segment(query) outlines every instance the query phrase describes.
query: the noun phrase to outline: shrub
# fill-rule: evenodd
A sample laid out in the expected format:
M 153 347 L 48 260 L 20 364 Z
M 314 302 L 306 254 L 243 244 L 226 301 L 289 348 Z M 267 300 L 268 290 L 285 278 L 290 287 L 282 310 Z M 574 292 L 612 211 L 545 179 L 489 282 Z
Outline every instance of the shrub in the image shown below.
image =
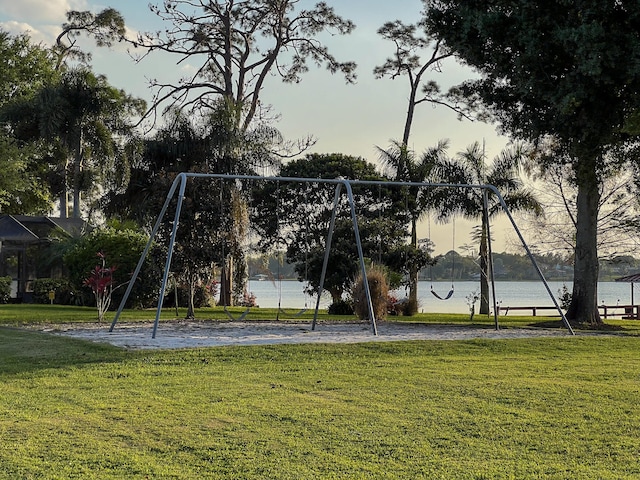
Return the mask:
M 34 303 L 46 304 L 50 303 L 49 292 L 53 291 L 55 295 L 53 303 L 65 305 L 71 305 L 76 304 L 77 297 L 69 281 L 65 279 L 41 278 L 33 281 L 33 299 Z
M 558 291 L 558 298 L 560 302 L 561 309 L 567 310 L 570 306 L 572 298 L 572 294 L 569 290 L 565 283 Z
M 369 288 L 373 310 L 376 319 L 382 320 L 386 318 L 388 307 L 389 287 L 387 275 L 384 267 L 373 265 L 368 269 L 367 276 L 367 280 Z M 363 275 L 359 274 L 352 286 L 351 292 L 353 300 L 354 312 L 359 319 L 369 319 L 368 304 L 365 289 Z
M 105 255 L 101 251 L 97 255 L 99 259 L 99 264 L 93 269 L 88 277 L 84 280 L 83 285 L 89 287 L 93 292 L 98 312 L 98 322 L 101 323 L 105 315 L 111 304 L 112 298 L 112 294 L 117 285 L 114 286 L 114 277 L 115 267 L 109 266 Z
M 83 236 L 64 256 L 64 262 L 69 274 L 70 281 L 88 305 L 94 303 L 93 295 L 87 289 L 82 287 L 84 281 L 99 263 L 95 253 L 102 252 L 109 260 L 110 265 L 116 268 L 113 280 L 115 285 L 123 286 L 113 292 L 113 306 L 118 306 L 126 289 L 124 285 L 129 281 L 147 242 L 148 237 L 142 233 L 129 230 L 119 230 L 112 228 L 106 228 L 93 231 L 87 235 Z M 157 292 L 160 284 L 159 269 L 147 258 L 131 292 L 127 306 L 145 306 L 154 302 L 157 298 Z
M 351 303 L 345 300 L 339 300 L 341 301 L 333 302 L 328 308 L 328 314 L 333 315 L 353 315 L 354 311 Z
M 4 277 L 0 277 L 0 303 L 5 304 L 9 302 L 11 291 L 11 286 L 12 278 L 8 276 Z

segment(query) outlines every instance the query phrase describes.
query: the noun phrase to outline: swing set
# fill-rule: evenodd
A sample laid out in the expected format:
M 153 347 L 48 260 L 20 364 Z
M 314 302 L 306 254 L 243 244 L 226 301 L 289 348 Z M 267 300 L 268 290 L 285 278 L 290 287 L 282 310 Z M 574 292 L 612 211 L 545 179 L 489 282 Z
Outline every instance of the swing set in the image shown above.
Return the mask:
M 488 191 L 495 195 L 519 238 L 531 262 L 569 333 L 574 334 L 573 330 L 551 290 L 529 247 L 526 243 L 499 191 L 493 185 L 437 184 L 422 182 L 401 182 L 311 178 L 295 177 L 267 177 L 250 175 L 211 174 L 197 173 L 180 173 L 175 178 L 170 188 L 165 201 L 152 230 L 148 241 L 130 280 L 110 327 L 109 332 L 113 331 L 128 299 L 136 279 L 149 252 L 172 199 L 178 198 L 167 251 L 167 255 L 152 334 L 152 338 L 156 337 L 160 316 L 168 282 L 174 246 L 187 183 L 190 178 L 203 178 L 235 181 L 288 182 L 335 185 L 333 207 L 327 235 L 324 257 L 314 315 L 311 328 L 315 330 L 321 295 L 323 291 L 339 203 L 343 190 L 347 196 L 358 256 L 360 273 L 366 278 L 367 272 L 359 229 L 352 184 L 363 185 L 384 185 L 392 187 L 437 187 L 463 189 L 482 189 L 484 202 L 483 215 L 487 216 L 488 206 Z M 368 282 L 363 282 L 372 332 L 377 335 L 377 325 Z M 499 329 L 493 270 L 490 265 L 490 270 L 495 328 Z M 490 235 L 488 235 L 489 262 L 492 263 Z M 450 298 L 453 292 L 442 298 Z M 246 317 L 247 310 L 242 317 Z

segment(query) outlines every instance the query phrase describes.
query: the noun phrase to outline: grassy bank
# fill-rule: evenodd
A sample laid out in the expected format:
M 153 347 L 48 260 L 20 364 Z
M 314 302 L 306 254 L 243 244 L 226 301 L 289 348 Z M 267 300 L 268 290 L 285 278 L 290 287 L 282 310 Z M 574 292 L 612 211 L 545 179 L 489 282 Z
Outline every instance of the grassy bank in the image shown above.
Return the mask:
M 417 342 L 347 345 L 293 345 L 134 352 L 12 328 L 0 328 L 0 478 L 427 478 L 431 479 L 572 478 L 638 478 L 640 474 L 640 363 L 638 338 L 631 336 L 603 336 L 509 341 Z

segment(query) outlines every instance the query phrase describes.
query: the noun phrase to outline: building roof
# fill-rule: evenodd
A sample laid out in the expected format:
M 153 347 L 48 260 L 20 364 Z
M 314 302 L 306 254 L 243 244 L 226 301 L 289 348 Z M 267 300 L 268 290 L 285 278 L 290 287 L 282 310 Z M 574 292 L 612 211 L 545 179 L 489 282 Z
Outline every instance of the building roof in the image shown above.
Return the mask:
M 5 242 L 26 243 L 30 243 L 49 238 L 52 231 L 59 229 L 72 236 L 79 234 L 85 226 L 84 221 L 80 219 L 62 219 L 42 216 L 10 215 L 4 214 L 0 216 L 0 241 Z
M 616 278 L 615 281 L 616 282 L 637 283 L 640 283 L 640 273 L 634 273 L 636 274 L 629 275 L 622 277 Z

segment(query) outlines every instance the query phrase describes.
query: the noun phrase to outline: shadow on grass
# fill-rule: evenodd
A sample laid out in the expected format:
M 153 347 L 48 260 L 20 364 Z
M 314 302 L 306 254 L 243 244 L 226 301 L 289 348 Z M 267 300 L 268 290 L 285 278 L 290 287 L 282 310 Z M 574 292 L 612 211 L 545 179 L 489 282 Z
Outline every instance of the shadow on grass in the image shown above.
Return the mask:
M 572 328 L 583 331 L 618 332 L 630 331 L 633 329 L 628 329 L 623 326 L 604 323 L 597 325 L 584 324 L 580 323 L 577 324 L 572 322 L 571 324 Z M 566 328 L 562 320 L 546 320 L 548 321 L 536 322 L 530 324 L 531 327 L 546 328 Z
M 0 375 L 16 374 L 51 368 L 61 368 L 99 362 L 119 362 L 131 354 L 123 349 L 106 344 L 97 343 L 39 332 L 19 329 L 11 327 L 0 327 Z

